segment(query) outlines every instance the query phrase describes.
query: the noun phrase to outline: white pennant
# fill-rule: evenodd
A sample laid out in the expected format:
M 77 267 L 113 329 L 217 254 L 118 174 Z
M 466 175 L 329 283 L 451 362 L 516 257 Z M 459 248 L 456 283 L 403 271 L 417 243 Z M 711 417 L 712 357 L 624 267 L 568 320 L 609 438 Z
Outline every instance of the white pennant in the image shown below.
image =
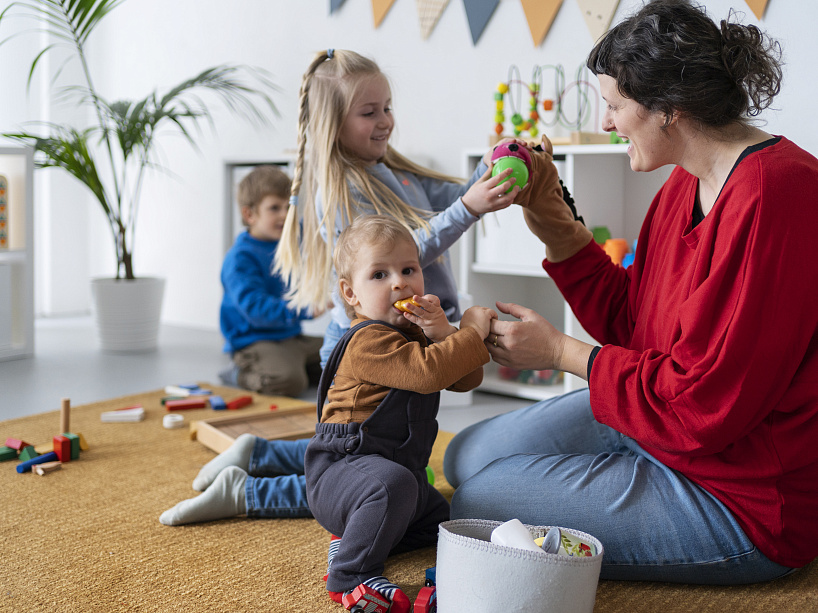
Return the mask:
M 449 3 L 450 0 L 416 0 L 418 14 L 422 38 L 427 39 L 437 24 L 438 20 Z
M 608 30 L 620 0 L 577 0 L 583 16 L 594 43 L 605 34 Z

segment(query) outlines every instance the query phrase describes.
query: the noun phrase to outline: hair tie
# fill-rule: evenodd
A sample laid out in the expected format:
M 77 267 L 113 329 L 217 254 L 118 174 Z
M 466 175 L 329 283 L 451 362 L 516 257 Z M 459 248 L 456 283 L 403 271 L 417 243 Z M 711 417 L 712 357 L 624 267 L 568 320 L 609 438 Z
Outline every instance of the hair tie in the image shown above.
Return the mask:
M 290 196 L 289 201 L 289 205 L 295 207 L 297 206 L 298 198 L 298 196 L 294 194 Z
M 327 59 L 332 59 L 334 55 L 334 50 L 333 48 L 329 48 L 327 51 Z

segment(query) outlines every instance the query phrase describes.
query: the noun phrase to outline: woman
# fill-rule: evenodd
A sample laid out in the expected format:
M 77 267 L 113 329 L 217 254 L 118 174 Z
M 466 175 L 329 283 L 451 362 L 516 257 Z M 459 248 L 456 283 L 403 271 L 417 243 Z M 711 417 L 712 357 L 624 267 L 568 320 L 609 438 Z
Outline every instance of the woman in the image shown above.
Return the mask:
M 630 140 L 628 151 L 633 171 L 650 171 L 670 163 L 677 166 L 653 201 L 640 234 L 634 265 L 626 271 L 612 263 L 566 207 L 541 206 L 537 178 L 524 205 L 528 226 L 546 245 L 545 271 L 553 278 L 586 330 L 603 345 L 596 348 L 562 334 L 531 309 L 499 302 L 497 308 L 521 321 L 494 321 L 486 344 L 497 363 L 520 368 L 561 369 L 588 379 L 589 388 L 480 423 L 461 432 L 450 444 L 445 460 L 446 477 L 456 488 L 451 515 L 578 528 L 598 537 L 605 547 L 602 578 L 721 584 L 749 583 L 777 578 L 805 565 L 818 555 L 818 444 L 818 267 L 813 238 L 818 222 L 818 160 L 787 140 L 755 128 L 749 120 L 769 105 L 780 87 L 779 47 L 753 26 L 711 21 L 703 9 L 686 0 L 654 0 L 610 31 L 593 49 L 587 63 L 599 80 L 606 108 L 604 128 Z M 546 166 L 548 156 L 535 156 L 534 165 Z

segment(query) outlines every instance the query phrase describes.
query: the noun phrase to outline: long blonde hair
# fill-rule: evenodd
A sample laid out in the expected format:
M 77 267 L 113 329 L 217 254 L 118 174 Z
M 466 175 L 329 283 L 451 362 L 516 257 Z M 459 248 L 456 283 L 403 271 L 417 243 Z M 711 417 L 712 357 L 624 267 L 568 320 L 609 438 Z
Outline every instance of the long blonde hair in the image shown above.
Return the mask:
M 291 204 L 275 259 L 274 271 L 283 277 L 289 288 L 286 297 L 293 308 L 323 309 L 330 299 L 336 220 L 340 216 L 346 226 L 361 213 L 352 195 L 353 188 L 372 203 L 375 213 L 392 217 L 410 230 L 428 226 L 428 212 L 414 208 L 402 200 L 384 184 L 368 172 L 365 164 L 344 150 L 339 141 L 342 127 L 361 84 L 374 77 L 386 78 L 375 62 L 352 51 L 332 50 L 317 53 L 304 75 L 300 91 L 296 162 L 293 175 Z M 391 169 L 446 181 L 461 181 L 418 165 L 388 146 L 382 162 Z M 322 196 L 322 218 L 318 218 L 314 198 L 319 188 Z M 321 235 L 321 227 L 325 229 L 326 241 Z

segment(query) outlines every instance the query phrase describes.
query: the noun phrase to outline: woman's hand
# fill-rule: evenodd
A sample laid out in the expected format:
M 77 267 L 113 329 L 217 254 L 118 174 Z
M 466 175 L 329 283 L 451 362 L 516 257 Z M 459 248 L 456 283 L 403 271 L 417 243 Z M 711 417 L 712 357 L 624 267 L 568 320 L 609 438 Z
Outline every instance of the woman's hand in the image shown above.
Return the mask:
M 516 304 L 497 302 L 496 306 L 500 312 L 511 315 L 520 321 L 491 320 L 491 331 L 486 340 L 486 345 L 494 361 L 502 365 L 520 369 L 544 370 L 552 369 L 565 371 L 587 380 L 587 362 L 593 347 L 559 331 L 549 322 L 533 310 Z
M 513 184 L 517 181 L 510 177 L 512 169 L 507 169 L 492 178 L 490 166 L 481 178 L 471 185 L 461 199 L 469 212 L 477 218 L 486 213 L 501 210 L 511 205 L 520 192 L 520 188 Z M 511 190 L 507 192 L 509 186 L 513 186 Z M 500 185 L 505 179 L 509 180 Z

